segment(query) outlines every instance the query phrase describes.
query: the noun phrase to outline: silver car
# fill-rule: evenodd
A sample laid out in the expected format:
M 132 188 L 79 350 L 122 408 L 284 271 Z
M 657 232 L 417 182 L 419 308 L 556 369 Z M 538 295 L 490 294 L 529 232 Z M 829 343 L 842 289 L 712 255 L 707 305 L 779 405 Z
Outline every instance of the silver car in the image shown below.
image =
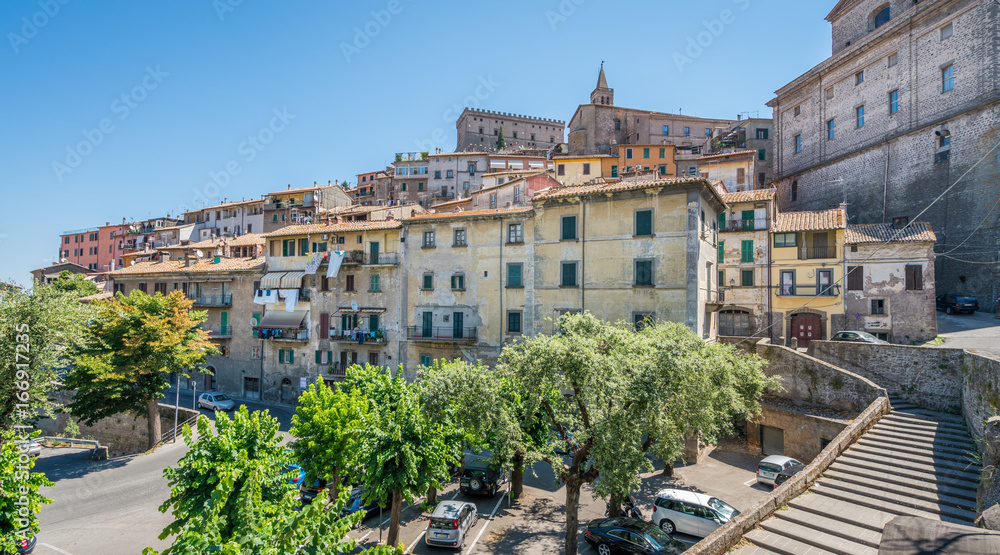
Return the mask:
M 756 475 L 757 482 L 762 484 L 774 486 L 776 478 L 780 472 L 793 466 L 803 464 L 795 459 L 781 455 L 772 455 L 761 460 L 758 464 Z
M 681 490 L 665 489 L 659 491 L 655 500 L 652 522 L 669 535 L 678 532 L 694 536 L 705 537 L 739 514 L 740 512 L 727 503 L 715 497 L 696 492 Z
M 464 548 L 466 537 L 470 530 L 474 527 L 478 520 L 478 513 L 475 505 L 471 503 L 451 500 L 446 500 L 439 503 L 432 515 L 425 534 L 426 545 L 433 546 L 453 547 L 460 550 Z
M 235 402 L 225 394 L 219 393 L 203 393 L 199 398 L 198 404 L 200 408 L 216 411 L 232 411 L 235 407 Z

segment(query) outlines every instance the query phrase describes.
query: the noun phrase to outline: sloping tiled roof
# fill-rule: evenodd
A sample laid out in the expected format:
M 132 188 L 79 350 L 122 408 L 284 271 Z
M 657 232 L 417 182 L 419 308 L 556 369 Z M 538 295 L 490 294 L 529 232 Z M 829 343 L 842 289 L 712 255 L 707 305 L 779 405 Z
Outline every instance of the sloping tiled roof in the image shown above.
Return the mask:
M 726 193 L 722 195 L 723 200 L 728 204 L 769 201 L 773 199 L 775 195 L 775 189 L 756 189 L 758 190 L 740 191 L 730 193 Z
M 571 186 L 554 187 L 541 191 L 533 197 L 532 202 L 569 197 L 600 194 L 631 190 L 639 190 L 649 188 L 696 184 L 703 184 L 708 186 L 708 182 L 700 177 L 683 177 L 651 180 L 621 180 L 616 182 L 591 184 Z
M 122 269 L 108 273 L 111 278 L 133 275 L 196 273 L 225 272 L 263 270 L 265 262 L 264 256 L 256 258 L 222 258 L 218 264 L 213 264 L 213 258 L 202 259 L 197 263 L 185 268 L 185 261 L 179 260 L 152 262 L 140 262 Z
M 846 214 L 842 208 L 819 211 L 787 212 L 777 214 L 773 231 L 778 233 L 782 232 L 805 231 L 816 231 L 842 229 L 846 228 Z
M 698 160 L 704 160 L 727 157 L 730 156 L 742 156 L 751 155 L 755 154 L 753 150 L 746 150 L 742 151 L 739 151 L 727 153 L 723 153 L 701 156 L 695 159 Z
M 490 209 L 468 211 L 426 214 L 403 219 L 407 223 L 438 219 L 455 218 L 512 214 L 527 213 L 534 211 L 531 207 L 514 207 L 510 208 Z
M 912 222 L 904 229 L 895 229 L 889 224 L 871 224 L 849 225 L 847 228 L 845 242 L 851 244 L 894 242 L 936 242 L 936 236 L 927 222 Z
M 193 214 L 205 211 L 207 211 L 227 208 L 231 208 L 244 205 L 258 203 L 263 203 L 263 199 L 251 199 L 247 200 L 235 201 L 186 211 L 185 214 Z
M 269 233 L 263 234 L 262 237 L 267 238 L 310 234 L 319 233 L 336 233 L 362 231 L 392 229 L 401 228 L 401 223 L 397 220 L 379 220 L 375 221 L 360 221 L 344 222 L 339 224 L 333 223 L 318 223 L 310 224 L 290 225 Z

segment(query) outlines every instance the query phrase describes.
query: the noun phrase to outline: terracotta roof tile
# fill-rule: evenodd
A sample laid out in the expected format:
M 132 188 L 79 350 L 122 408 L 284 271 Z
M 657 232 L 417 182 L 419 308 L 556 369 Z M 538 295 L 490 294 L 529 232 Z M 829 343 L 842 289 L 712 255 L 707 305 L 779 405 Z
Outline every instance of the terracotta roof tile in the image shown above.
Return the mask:
M 511 208 L 490 209 L 443 213 L 427 214 L 420 215 L 403 219 L 405 223 L 414 223 L 428 220 L 454 218 L 485 216 L 498 216 L 512 214 L 529 213 L 534 210 L 530 207 L 515 207 Z
M 787 212 L 777 214 L 775 221 L 773 232 L 779 233 L 783 232 L 814 231 L 845 229 L 846 225 L 846 214 L 842 208 L 819 211 Z
M 680 178 L 673 178 L 649 180 L 622 180 L 615 182 L 571 186 L 553 187 L 538 193 L 532 198 L 533 202 L 584 195 L 591 195 L 631 190 L 639 190 L 649 188 L 696 184 L 708 185 L 707 181 L 700 177 L 682 177 Z
M 213 258 L 202 259 L 197 263 L 185 268 L 185 261 L 181 260 L 140 262 L 122 269 L 111 272 L 107 275 L 113 278 L 134 275 L 163 274 L 229 272 L 262 270 L 265 263 L 264 256 L 256 258 L 222 258 L 218 264 L 213 264 Z
M 775 189 L 756 189 L 758 190 L 742 191 L 722 194 L 722 197 L 726 204 L 730 204 L 750 202 L 759 202 L 771 200 L 775 197 Z
M 263 199 L 252 199 L 248 200 L 244 200 L 231 202 L 185 211 L 184 214 L 192 214 L 199 213 L 203 211 L 222 209 L 235 207 L 250 204 L 259 203 L 263 204 Z
M 738 151 L 729 153 L 723 153 L 707 155 L 696 158 L 696 160 L 705 160 L 725 157 L 730 156 L 741 156 L 752 155 L 756 153 L 752 150 L 746 150 L 742 151 Z
M 847 244 L 879 243 L 888 242 L 936 242 L 936 236 L 927 222 L 913 222 L 903 229 L 895 229 L 889 224 L 870 224 L 848 225 L 845 240 Z
M 269 233 L 263 234 L 262 237 L 267 238 L 311 234 L 312 233 L 336 233 L 362 231 L 392 229 L 401 228 L 401 223 L 397 220 L 387 220 L 367 221 L 362 221 L 344 222 L 339 224 L 333 223 L 318 223 L 310 224 L 290 225 Z

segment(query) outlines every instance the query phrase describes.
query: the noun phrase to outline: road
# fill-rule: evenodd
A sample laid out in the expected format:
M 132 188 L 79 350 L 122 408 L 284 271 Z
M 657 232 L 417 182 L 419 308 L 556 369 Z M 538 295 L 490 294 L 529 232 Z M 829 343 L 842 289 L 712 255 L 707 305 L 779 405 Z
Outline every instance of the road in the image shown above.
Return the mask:
M 944 338 L 944 343 L 938 347 L 955 348 L 961 348 L 993 356 L 1000 356 L 1000 319 L 995 318 L 993 314 L 985 312 L 978 312 L 968 315 L 959 314 L 949 315 L 937 311 L 938 335 Z

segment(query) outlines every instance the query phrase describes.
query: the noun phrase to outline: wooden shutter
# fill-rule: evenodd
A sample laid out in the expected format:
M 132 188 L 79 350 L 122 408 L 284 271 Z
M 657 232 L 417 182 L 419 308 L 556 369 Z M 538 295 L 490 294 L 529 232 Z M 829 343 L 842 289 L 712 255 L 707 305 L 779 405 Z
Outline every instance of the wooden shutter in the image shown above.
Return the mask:
M 852 291 L 859 291 L 863 290 L 863 266 L 849 266 L 848 269 L 847 290 Z
M 329 313 L 320 313 L 320 339 L 328 339 L 330 326 L 329 321 Z
M 746 263 L 753 263 L 753 240 L 745 240 L 741 242 L 741 262 Z
M 905 290 L 922 290 L 922 265 L 905 265 Z
M 315 353 L 315 360 L 316 364 L 320 364 L 322 360 L 322 351 L 320 350 L 316 350 Z
M 720 264 L 724 263 L 724 241 L 719 241 L 718 246 L 717 264 L 718 263 Z
M 279 349 L 278 358 L 279 363 L 284 363 L 284 351 L 283 349 Z

